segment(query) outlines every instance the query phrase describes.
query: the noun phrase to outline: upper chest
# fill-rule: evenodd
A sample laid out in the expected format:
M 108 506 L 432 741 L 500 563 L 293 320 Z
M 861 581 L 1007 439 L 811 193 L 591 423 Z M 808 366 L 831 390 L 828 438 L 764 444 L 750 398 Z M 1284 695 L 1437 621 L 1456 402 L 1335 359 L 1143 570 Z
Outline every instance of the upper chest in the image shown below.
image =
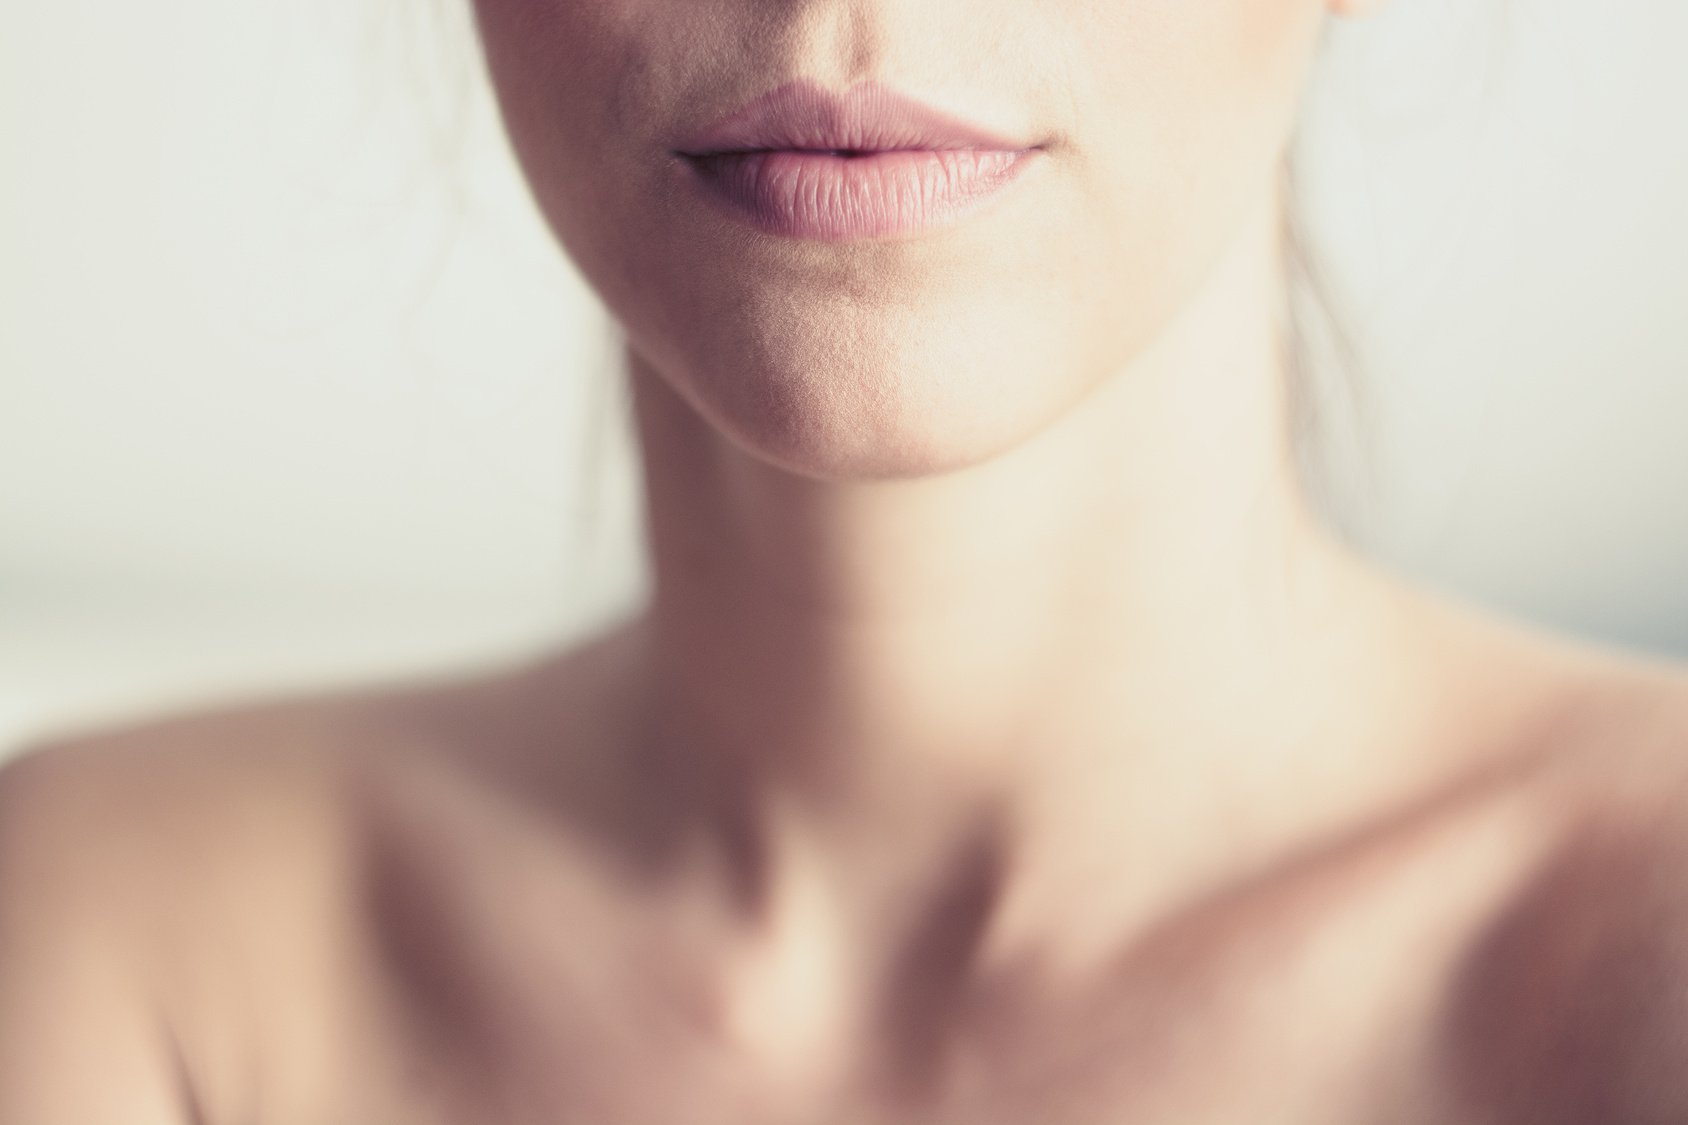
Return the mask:
M 1054 977 L 1033 960 L 973 978 L 958 964 L 932 969 L 946 980 L 889 975 L 876 994 L 877 1033 L 834 1086 L 797 1079 L 733 1048 L 720 1033 L 709 929 L 675 900 L 630 891 L 631 871 L 559 869 L 539 856 L 435 835 L 429 848 L 394 844 L 372 887 L 367 971 L 382 982 L 351 1057 L 390 1060 L 379 1068 L 349 1068 L 322 1096 L 361 1107 L 359 1120 L 637 1123 L 875 1125 L 1174 1122 L 1337 1123 L 1450 1121 L 1469 1094 L 1453 1055 L 1463 992 L 1470 991 L 1474 952 L 1535 858 L 1504 817 L 1477 820 L 1443 836 L 1372 852 L 1308 857 L 1303 865 L 1215 895 L 1122 945 L 1114 959 L 1082 977 Z

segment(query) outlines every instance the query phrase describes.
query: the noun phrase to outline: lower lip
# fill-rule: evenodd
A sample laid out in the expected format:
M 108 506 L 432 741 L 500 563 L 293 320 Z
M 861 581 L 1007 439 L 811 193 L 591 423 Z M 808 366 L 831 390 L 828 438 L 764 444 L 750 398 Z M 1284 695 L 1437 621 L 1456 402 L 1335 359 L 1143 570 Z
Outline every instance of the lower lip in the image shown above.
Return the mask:
M 831 242 L 890 237 L 951 224 L 1008 186 L 1039 149 L 1019 150 L 897 150 L 850 156 L 815 151 L 777 150 L 687 157 L 686 163 L 697 172 L 696 179 L 712 199 L 765 233 Z

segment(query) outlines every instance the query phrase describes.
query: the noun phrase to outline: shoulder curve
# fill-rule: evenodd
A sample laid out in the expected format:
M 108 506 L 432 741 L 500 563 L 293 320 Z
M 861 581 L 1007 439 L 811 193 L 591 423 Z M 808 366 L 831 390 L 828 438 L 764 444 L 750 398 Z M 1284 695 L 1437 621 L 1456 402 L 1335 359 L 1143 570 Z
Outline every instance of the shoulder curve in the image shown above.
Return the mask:
M 297 884 L 308 866 L 329 854 L 341 816 L 332 740 L 315 717 L 243 709 L 185 714 L 63 735 L 32 744 L 0 766 L 0 908 L 15 917 L 69 915 L 106 935 L 114 956 L 146 964 L 170 962 L 179 941 L 232 899 L 284 874 Z
M 595 682 L 574 673 L 584 649 L 563 660 L 459 677 L 415 677 L 359 686 L 275 695 L 69 729 L 31 743 L 0 760 L 0 829 L 44 840 L 59 835 L 79 854 L 156 844 L 186 834 L 225 831 L 236 841 L 280 817 L 315 821 L 316 829 L 352 828 L 334 821 L 368 812 L 361 804 L 413 779 L 418 785 L 447 774 L 464 789 L 496 780 L 514 789 L 533 788 L 526 763 L 543 758 L 568 760 L 555 752 L 557 733 L 580 728 Z
M 599 814 L 602 802 L 578 784 L 582 769 L 550 767 L 562 733 L 575 731 L 591 683 L 562 674 L 422 680 L 237 704 L 50 736 L 0 764 L 0 1120 L 178 1125 L 183 1104 L 206 1106 L 216 1119 L 250 1119 L 259 1098 L 331 1099 L 355 1085 L 351 1062 L 370 1046 L 364 1039 L 405 978 L 387 938 L 407 936 L 421 962 L 438 955 L 433 921 L 461 926 L 465 941 L 484 937 L 487 923 L 448 895 L 511 876 L 513 857 L 537 871 L 535 884 L 556 892 L 559 874 L 583 903 L 598 885 L 563 822 Z M 60 1043 L 60 1075 L 133 1073 L 124 1102 L 136 1112 L 84 1112 L 70 1078 L 7 1100 L 7 1046 L 24 1041 L 37 1059 L 44 1026 Z M 261 1042 L 279 1078 L 256 1090 L 247 1065 Z M 93 1024 L 122 1031 L 122 1042 L 106 1050 L 78 1031 Z M 69 979 L 88 1006 L 60 1003 Z M 146 1089 L 161 1108 L 156 1118 L 141 1113 Z M 324 1119 L 294 1114 L 288 1101 L 276 1120 Z M 89 957 L 107 968 L 87 973 Z
M 1674 823 L 1688 824 L 1688 731 L 1688 666 L 1651 654 L 1621 654 L 1602 660 L 1583 682 L 1567 740 L 1566 778 L 1576 789 L 1592 797 L 1592 815 L 1622 823 L 1659 821 L 1655 827 L 1668 834 Z
M 1599 653 L 1582 685 L 1551 790 L 1557 829 L 1544 857 L 1494 914 L 1465 956 L 1448 999 L 1445 1028 L 1450 1064 L 1464 1093 L 1493 1120 L 1572 1125 L 1598 1121 L 1638 1125 L 1688 1121 L 1688 875 L 1688 665 L 1619 653 L 1610 658 Z
M 85 754 L 38 746 L 0 767 L 0 1120 L 183 1125 L 189 1118 L 189 1100 L 175 1059 L 168 1021 L 148 986 L 147 953 L 124 918 L 151 907 L 142 863 L 122 839 L 106 838 L 99 826 L 120 794 L 113 788 L 86 782 Z
M 295 790 L 332 762 L 335 737 L 328 717 L 309 708 L 269 705 L 188 712 L 70 732 L 27 745 L 0 767 L 0 820 L 27 823 L 32 833 L 72 832 L 85 841 L 107 837 L 133 844 L 150 831 L 185 828 L 201 814 L 214 816 L 227 803 Z
M 262 965 L 278 989 L 315 997 L 344 927 L 339 912 L 356 825 L 348 810 L 344 746 L 358 734 L 344 716 L 289 702 L 190 712 L 37 741 L 0 766 L 0 1121 L 185 1122 L 200 1104 L 218 1108 L 218 1119 L 243 1119 L 248 1095 L 238 1060 L 252 1016 L 229 1000 L 253 1002 L 251 966 Z M 94 1085 L 123 1100 L 113 1107 L 90 1105 Z M 8 1070 L 8 1059 L 33 1059 L 27 1072 Z

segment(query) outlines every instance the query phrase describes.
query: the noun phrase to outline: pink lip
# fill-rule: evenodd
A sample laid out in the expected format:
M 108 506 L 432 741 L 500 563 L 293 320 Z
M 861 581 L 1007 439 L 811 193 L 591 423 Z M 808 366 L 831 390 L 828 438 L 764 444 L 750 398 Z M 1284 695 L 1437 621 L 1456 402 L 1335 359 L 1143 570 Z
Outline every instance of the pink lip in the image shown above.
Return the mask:
M 836 241 L 903 234 L 952 222 L 1010 183 L 1042 146 L 1012 138 L 931 108 L 876 83 L 861 83 L 839 96 L 813 81 L 801 80 L 775 88 L 715 124 L 681 141 L 676 150 L 712 202 L 766 232 L 792 237 Z

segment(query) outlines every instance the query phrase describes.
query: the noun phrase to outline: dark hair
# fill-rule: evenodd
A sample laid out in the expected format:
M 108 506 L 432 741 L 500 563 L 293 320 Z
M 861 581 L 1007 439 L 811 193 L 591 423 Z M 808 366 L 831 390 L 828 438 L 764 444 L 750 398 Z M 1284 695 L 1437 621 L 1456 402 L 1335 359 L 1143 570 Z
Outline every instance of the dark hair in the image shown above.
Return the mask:
M 1284 209 L 1281 219 L 1284 279 L 1284 356 L 1287 453 L 1304 496 L 1333 532 L 1351 541 L 1357 534 L 1355 505 L 1365 502 L 1376 471 L 1369 457 L 1370 399 L 1364 379 L 1365 364 L 1351 318 L 1341 305 L 1324 260 L 1320 254 L 1304 210 L 1293 152 L 1284 161 L 1281 169 Z

